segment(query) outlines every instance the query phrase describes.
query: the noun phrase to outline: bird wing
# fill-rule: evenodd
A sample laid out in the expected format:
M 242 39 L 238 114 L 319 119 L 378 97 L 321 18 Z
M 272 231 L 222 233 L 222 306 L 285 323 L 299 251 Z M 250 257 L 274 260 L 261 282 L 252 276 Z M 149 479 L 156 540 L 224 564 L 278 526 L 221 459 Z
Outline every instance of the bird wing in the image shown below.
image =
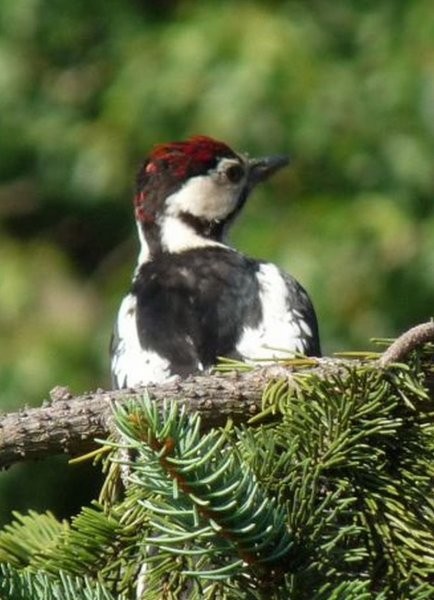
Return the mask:
M 252 360 L 279 358 L 286 357 L 290 353 L 302 353 L 308 355 L 320 355 L 320 351 L 317 320 L 312 304 L 305 290 L 294 278 L 277 268 L 273 263 L 260 262 L 256 275 L 258 287 L 261 317 L 256 325 L 245 327 L 236 348 L 242 357 Z
M 299 327 L 305 332 L 303 352 L 309 356 L 321 356 L 321 352 L 318 323 L 315 311 L 311 300 L 308 294 L 301 284 L 293 277 L 280 269 L 279 272 L 285 284 L 287 293 L 287 302 L 288 310 L 293 313 L 294 317 L 297 322 Z

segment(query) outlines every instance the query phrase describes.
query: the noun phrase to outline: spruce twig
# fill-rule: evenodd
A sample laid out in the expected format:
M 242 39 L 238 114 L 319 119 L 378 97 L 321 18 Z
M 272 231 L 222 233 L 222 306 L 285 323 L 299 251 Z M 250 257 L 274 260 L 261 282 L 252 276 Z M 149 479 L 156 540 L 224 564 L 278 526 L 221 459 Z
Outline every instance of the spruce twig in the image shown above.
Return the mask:
M 425 344 L 430 342 L 434 342 L 434 320 L 415 326 L 410 329 L 397 338 L 383 353 L 379 359 L 379 364 L 381 367 L 385 367 L 393 363 L 401 362 L 405 360 L 413 350 L 419 348 Z

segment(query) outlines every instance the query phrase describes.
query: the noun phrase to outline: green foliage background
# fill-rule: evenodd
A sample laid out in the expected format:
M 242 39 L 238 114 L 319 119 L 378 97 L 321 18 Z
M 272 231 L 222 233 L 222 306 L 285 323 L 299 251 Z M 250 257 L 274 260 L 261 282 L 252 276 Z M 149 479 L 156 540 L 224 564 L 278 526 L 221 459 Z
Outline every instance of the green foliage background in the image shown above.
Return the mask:
M 234 228 L 231 241 L 246 253 L 275 261 L 299 278 L 310 291 L 317 308 L 325 351 L 366 348 L 368 337 L 392 335 L 433 315 L 434 277 L 434 5 L 430 0 L 332 3 L 324 0 L 255 2 L 100 0 L 2 0 L 0 7 L 0 408 L 7 411 L 26 404 L 39 404 L 55 384 L 69 384 L 74 392 L 109 385 L 107 351 L 108 339 L 119 300 L 127 288 L 136 250 L 130 199 L 135 168 L 152 144 L 199 133 L 215 136 L 252 155 L 290 151 L 294 164 L 251 198 L 241 223 Z M 16 468 L 0 476 L 0 522 L 6 520 L 11 507 L 50 505 L 61 514 L 73 510 L 67 480 L 75 489 L 86 475 L 56 463 L 48 467 Z M 54 488 L 55 500 L 49 498 L 48 488 Z

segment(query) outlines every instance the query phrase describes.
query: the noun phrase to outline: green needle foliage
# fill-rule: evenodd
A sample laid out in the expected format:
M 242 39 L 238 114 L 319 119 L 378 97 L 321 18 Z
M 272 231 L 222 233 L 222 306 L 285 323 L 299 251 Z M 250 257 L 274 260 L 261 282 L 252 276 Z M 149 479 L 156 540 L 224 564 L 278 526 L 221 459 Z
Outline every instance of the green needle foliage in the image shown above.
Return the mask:
M 0 589 L 9 600 L 103 600 L 123 600 L 120 596 L 113 596 L 105 587 L 86 578 L 80 578 L 68 575 L 60 571 L 55 579 L 42 572 L 36 573 L 28 571 L 21 572 L 8 565 L 0 565 L 0 579 L 1 577 Z
M 421 600 L 431 598 L 434 572 L 434 472 L 432 459 L 434 444 L 433 405 L 426 391 L 424 377 L 433 348 L 406 364 L 394 365 L 382 371 L 372 360 L 356 360 L 328 373 L 310 369 L 296 358 L 294 380 L 273 380 L 264 392 L 263 411 L 250 426 L 214 429 L 203 435 L 199 415 L 189 415 L 181 402 L 166 403 L 160 412 L 148 397 L 115 409 L 118 441 L 110 443 L 113 450 L 107 463 L 108 475 L 100 503 L 87 507 L 69 524 L 57 522 L 53 515 L 15 515 L 15 521 L 0 533 L 0 561 L 3 565 L 0 596 L 6 600 L 25 597 L 68 598 L 75 588 L 81 591 L 77 598 L 218 599 L 256 598 L 333 600 L 364 599 Z M 115 493 L 122 476 L 127 490 L 120 496 Z M 28 590 L 45 590 L 32 596 Z

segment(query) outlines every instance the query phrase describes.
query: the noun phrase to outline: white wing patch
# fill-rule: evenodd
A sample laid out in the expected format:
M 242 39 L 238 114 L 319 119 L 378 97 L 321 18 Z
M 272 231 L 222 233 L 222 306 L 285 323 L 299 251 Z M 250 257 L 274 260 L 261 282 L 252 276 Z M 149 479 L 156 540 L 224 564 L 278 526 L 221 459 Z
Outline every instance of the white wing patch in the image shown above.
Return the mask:
M 257 274 L 259 285 L 259 292 L 263 315 L 262 320 L 256 328 L 246 327 L 236 347 L 239 353 L 247 360 L 270 359 L 275 359 L 288 357 L 288 353 L 304 352 L 303 340 L 307 335 L 312 337 L 312 332 L 298 311 L 289 310 L 287 302 L 288 291 L 285 282 L 276 266 L 268 263 L 261 265 Z
M 119 388 L 126 387 L 136 387 L 152 383 L 162 383 L 170 380 L 170 366 L 169 361 L 155 352 L 141 347 L 137 332 L 136 315 L 136 297 L 130 294 L 124 298 L 119 310 L 117 322 L 118 338 L 117 345 L 113 350 L 111 365 L 113 378 Z

